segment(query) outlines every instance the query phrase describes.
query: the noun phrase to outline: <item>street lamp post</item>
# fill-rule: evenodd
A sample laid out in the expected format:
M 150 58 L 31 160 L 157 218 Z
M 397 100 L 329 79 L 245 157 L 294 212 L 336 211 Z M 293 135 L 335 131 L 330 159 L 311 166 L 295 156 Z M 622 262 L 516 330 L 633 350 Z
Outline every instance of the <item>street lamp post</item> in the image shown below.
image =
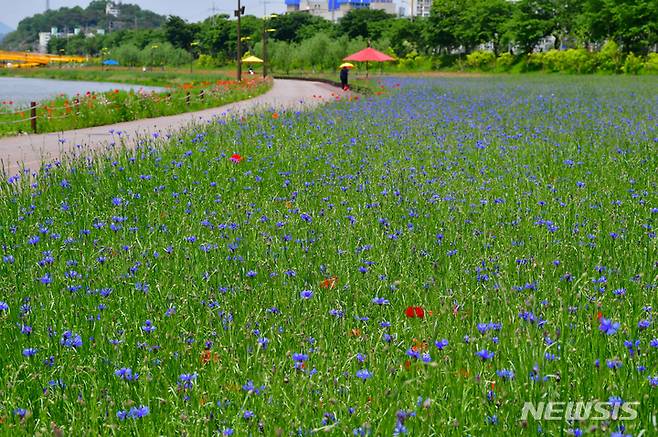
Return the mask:
M 155 66 L 155 62 L 154 58 L 155 54 L 155 50 L 159 48 L 159 46 L 157 45 L 152 45 L 151 48 L 151 67 L 154 68 Z
M 109 51 L 110 50 L 106 47 L 103 47 L 101 50 L 101 65 L 103 70 L 106 70 L 106 68 L 104 64 L 105 58 Z
M 276 31 L 272 28 L 267 28 L 267 26 L 269 19 L 277 17 L 278 15 L 272 13 L 269 17 L 265 16 L 263 18 L 263 73 L 263 77 L 266 78 L 268 73 L 268 56 L 267 47 L 268 33 Z
M 193 41 L 191 44 L 191 55 L 192 55 L 190 63 L 190 74 L 194 73 L 193 72 L 194 53 L 194 48 L 200 45 L 199 41 Z
M 241 6 L 241 0 L 238 0 L 238 8 L 233 12 L 237 18 L 237 80 L 241 82 L 242 76 L 242 65 L 241 60 L 242 56 L 241 49 L 241 37 L 240 33 L 241 29 L 241 16 L 244 14 L 245 8 L 244 6 Z

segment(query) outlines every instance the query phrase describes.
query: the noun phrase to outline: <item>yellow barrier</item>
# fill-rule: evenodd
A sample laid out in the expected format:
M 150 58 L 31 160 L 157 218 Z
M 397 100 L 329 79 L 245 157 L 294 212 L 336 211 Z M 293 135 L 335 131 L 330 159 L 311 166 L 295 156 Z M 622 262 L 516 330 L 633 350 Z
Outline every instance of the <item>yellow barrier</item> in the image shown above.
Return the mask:
M 6 61 L 4 62 L 13 61 L 20 62 L 24 64 L 37 64 L 32 66 L 46 65 L 50 63 L 81 63 L 86 62 L 86 58 L 78 56 L 64 56 L 45 54 L 21 52 L 0 51 L 0 61 Z M 14 67 L 19 68 L 18 64 L 14 64 Z M 23 65 L 23 69 L 27 67 L 27 65 Z

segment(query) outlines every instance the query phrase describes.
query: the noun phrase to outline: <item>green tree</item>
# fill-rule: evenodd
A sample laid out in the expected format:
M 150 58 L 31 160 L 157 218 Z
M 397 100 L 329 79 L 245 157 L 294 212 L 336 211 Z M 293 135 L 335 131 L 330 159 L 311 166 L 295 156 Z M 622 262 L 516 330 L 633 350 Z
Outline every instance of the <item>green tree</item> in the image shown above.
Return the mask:
M 462 9 L 462 2 L 457 0 L 447 0 L 443 1 L 434 1 L 431 6 L 427 36 L 428 43 L 437 49 L 448 51 L 456 49 L 460 46 L 460 42 L 458 38 L 460 22 L 460 16 Z
M 382 10 L 373 10 L 363 8 L 365 9 L 353 9 L 340 19 L 339 24 L 340 31 L 342 35 L 346 35 L 351 38 L 362 37 L 366 39 L 378 37 L 380 35 L 373 34 L 376 28 L 375 23 L 388 20 L 395 17 L 393 15 L 389 14 Z
M 177 16 L 169 16 L 164 26 L 164 32 L 167 41 L 175 47 L 182 48 L 186 50 L 190 50 L 192 42 L 196 40 L 199 32 L 199 26 L 196 24 L 189 24 L 184 20 Z
M 290 42 L 299 42 L 304 39 L 307 39 L 320 32 L 325 32 L 332 33 L 336 26 L 330 21 L 317 16 L 314 16 L 304 12 L 294 12 L 292 13 L 282 14 L 275 17 L 269 22 L 269 27 L 276 29 L 271 35 L 273 39 Z
M 554 3 L 550 0 L 521 0 L 515 4 L 511 19 L 507 23 L 507 30 L 513 39 L 523 52 L 527 54 L 532 52 L 541 39 L 552 34 L 556 28 L 556 9 Z

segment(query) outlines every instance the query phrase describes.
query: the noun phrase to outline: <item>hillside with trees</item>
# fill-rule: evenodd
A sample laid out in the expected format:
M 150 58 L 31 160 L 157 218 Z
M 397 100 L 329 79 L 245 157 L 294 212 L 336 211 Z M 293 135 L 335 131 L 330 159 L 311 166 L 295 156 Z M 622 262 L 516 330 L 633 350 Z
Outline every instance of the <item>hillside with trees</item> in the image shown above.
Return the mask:
M 147 10 L 142 10 L 139 6 L 131 4 L 117 4 L 116 7 L 119 12 L 117 17 L 106 14 L 106 0 L 93 0 L 86 8 L 76 7 L 71 8 L 65 7 L 55 10 L 50 10 L 24 19 L 19 22 L 17 29 L 6 36 L 2 43 L 2 48 L 10 50 L 31 50 L 36 47 L 39 32 L 50 32 L 51 28 L 55 27 L 66 33 L 72 33 L 74 28 L 79 28 L 84 33 L 93 31 L 97 29 L 102 29 L 108 32 L 127 29 L 134 30 L 160 28 L 167 18 Z

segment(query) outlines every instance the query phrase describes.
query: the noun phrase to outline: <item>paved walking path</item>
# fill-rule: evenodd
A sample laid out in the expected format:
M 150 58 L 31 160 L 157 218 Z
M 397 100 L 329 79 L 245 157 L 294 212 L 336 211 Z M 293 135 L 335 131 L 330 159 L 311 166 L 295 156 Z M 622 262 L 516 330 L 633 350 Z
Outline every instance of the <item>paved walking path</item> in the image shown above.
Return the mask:
M 117 139 L 117 133 L 121 132 L 122 137 L 130 139 L 158 134 L 163 135 L 174 132 L 195 123 L 206 122 L 218 117 L 225 117 L 271 109 L 278 110 L 312 107 L 335 99 L 337 95 L 344 94 L 339 89 L 323 83 L 292 80 L 275 80 L 272 89 L 266 93 L 253 98 L 214 108 L 170 116 L 138 120 L 110 125 L 53 133 L 23 135 L 14 137 L 0 138 L 0 175 L 3 167 L 8 176 L 17 173 L 23 167 L 38 171 L 42 162 L 50 161 L 80 147 L 102 149 L 109 143 Z

